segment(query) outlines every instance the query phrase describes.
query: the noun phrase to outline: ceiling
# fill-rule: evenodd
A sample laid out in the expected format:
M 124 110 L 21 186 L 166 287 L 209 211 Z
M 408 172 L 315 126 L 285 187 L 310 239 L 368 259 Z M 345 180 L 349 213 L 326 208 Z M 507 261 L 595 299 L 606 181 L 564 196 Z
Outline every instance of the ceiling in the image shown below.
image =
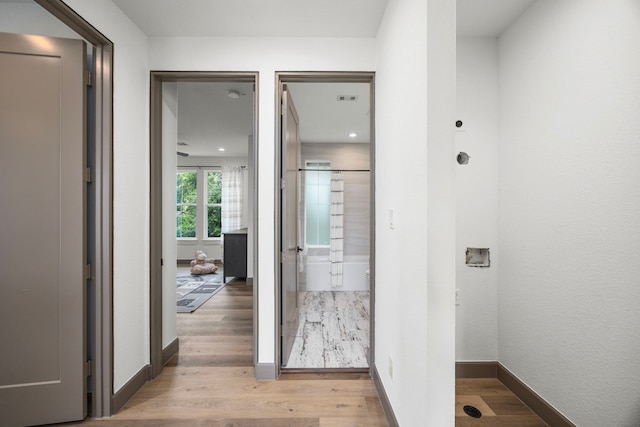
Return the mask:
M 180 82 L 178 86 L 178 151 L 188 154 L 192 157 L 212 156 L 219 157 L 246 157 L 248 153 L 248 138 L 253 132 L 253 93 L 252 84 L 212 82 L 208 83 L 192 82 Z M 293 83 L 288 85 L 292 95 L 299 117 L 299 129 L 302 142 L 342 143 L 346 142 L 361 143 L 368 143 L 370 136 L 370 104 L 369 83 L 328 83 Z M 354 101 L 339 101 L 338 97 L 344 95 L 355 97 Z M 228 96 L 229 91 L 236 91 L 240 94 L 239 98 L 232 98 Z M 349 137 L 350 133 L 355 133 L 356 137 Z
M 154 37 L 375 37 L 384 14 L 387 0 L 138 0 L 112 0 L 147 36 Z M 189 144 L 178 149 L 193 156 L 247 156 L 247 140 L 253 129 L 251 86 L 244 84 L 218 83 L 181 83 L 179 89 L 178 140 Z M 295 83 L 290 86 L 300 117 L 301 138 L 303 142 L 369 142 L 369 100 L 367 84 Z M 457 0 L 457 37 L 497 37 L 529 7 L 534 0 Z M 354 102 L 337 102 L 337 95 L 356 95 L 358 100 Z M 233 88 L 245 94 L 238 99 L 229 99 L 226 92 Z M 357 138 L 348 138 L 350 132 L 357 132 Z M 224 153 L 217 150 L 221 147 L 225 148 Z
M 178 124 L 178 143 L 187 145 L 179 145 L 176 150 L 194 156 L 246 157 L 248 153 L 248 137 L 253 134 L 253 84 L 249 83 L 217 82 L 204 83 L 200 82 L 178 82 L 177 108 Z M 227 93 L 233 90 L 239 93 L 239 98 L 230 98 Z M 225 151 L 218 151 L 221 147 Z
M 302 143 L 340 143 L 349 142 L 366 143 L 370 142 L 370 85 L 366 83 L 328 83 L 291 83 L 287 85 L 292 95 L 299 117 L 300 138 Z M 344 96 L 356 98 L 354 100 L 338 100 Z M 356 136 L 350 137 L 351 133 L 355 132 Z
M 375 37 L 386 7 L 387 0 L 200 0 L 113 0 L 115 4 L 139 26 L 146 35 L 153 37 L 163 36 L 239 37 Z
M 457 37 L 497 37 L 513 23 L 535 0 L 457 0 Z
M 112 0 L 146 35 L 153 37 L 364 37 L 375 37 L 384 14 L 388 0 L 218 0 Z M 534 0 L 457 0 L 457 15 L 458 35 L 462 37 L 497 37 L 527 8 L 532 4 Z

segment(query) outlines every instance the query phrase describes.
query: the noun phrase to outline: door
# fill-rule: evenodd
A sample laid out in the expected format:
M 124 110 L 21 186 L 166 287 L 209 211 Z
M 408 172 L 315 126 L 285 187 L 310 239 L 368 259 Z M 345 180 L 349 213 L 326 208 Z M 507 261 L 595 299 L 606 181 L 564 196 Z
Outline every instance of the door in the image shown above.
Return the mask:
M 282 124 L 281 151 L 282 155 L 281 164 L 281 216 L 282 220 L 281 229 L 281 277 L 282 289 L 281 293 L 282 349 L 282 365 L 286 366 L 299 327 L 298 296 L 298 252 L 300 252 L 298 222 L 298 204 L 300 156 L 299 119 L 291 95 L 285 86 L 282 99 Z
M 85 146 L 85 45 L 83 41 L 0 33 L 0 233 L 0 426 L 23 426 L 79 420 L 86 416 L 86 363 L 85 265 L 86 261 Z

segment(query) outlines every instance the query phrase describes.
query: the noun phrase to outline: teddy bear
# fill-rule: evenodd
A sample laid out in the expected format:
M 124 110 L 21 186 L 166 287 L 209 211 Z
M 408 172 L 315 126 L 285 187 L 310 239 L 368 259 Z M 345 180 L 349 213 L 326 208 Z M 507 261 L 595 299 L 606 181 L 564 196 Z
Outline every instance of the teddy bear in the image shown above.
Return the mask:
M 201 250 L 197 250 L 194 254 L 195 259 L 190 262 L 190 272 L 195 275 L 206 274 L 214 273 L 217 269 L 214 263 L 214 258 L 207 258 L 207 255 Z

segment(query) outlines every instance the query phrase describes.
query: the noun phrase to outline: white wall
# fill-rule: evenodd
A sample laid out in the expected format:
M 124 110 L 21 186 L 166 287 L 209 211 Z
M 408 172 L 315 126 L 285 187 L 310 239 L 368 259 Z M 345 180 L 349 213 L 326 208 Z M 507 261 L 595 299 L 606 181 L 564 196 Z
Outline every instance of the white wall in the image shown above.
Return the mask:
M 640 341 L 638 331 L 640 323 L 640 184 L 640 119 L 640 2 L 633 0 L 538 0 L 500 39 L 499 243 L 500 247 L 499 296 L 499 361 L 578 426 L 637 426 L 640 415 Z
M 65 0 L 67 4 L 99 30 L 114 43 L 114 102 L 113 121 L 114 155 L 113 162 L 114 208 L 113 265 L 114 319 L 114 391 L 118 391 L 127 381 L 149 362 L 149 133 L 149 74 L 147 37 L 109 0 Z
M 427 416 L 425 426 L 441 426 L 454 425 L 455 381 L 455 211 L 455 131 L 456 85 L 456 0 L 427 0 L 428 13 L 427 20 L 427 104 L 428 108 L 427 121 L 427 165 L 428 169 L 427 180 L 428 205 L 427 216 L 427 269 L 427 336 L 428 350 L 426 355 L 427 375 Z
M 455 2 L 443 0 L 390 0 L 377 39 L 376 110 L 376 336 L 375 363 L 399 423 L 403 426 L 445 426 L 454 424 L 454 306 L 453 165 L 453 125 L 455 114 Z M 443 214 L 440 218 L 428 214 L 432 207 Z M 435 252 L 439 237 L 444 240 L 440 254 Z M 394 228 L 389 225 L 390 210 L 393 210 Z M 443 226 L 439 232 L 432 229 L 438 225 Z
M 370 71 L 375 69 L 375 41 L 371 39 L 356 39 L 306 38 L 300 39 L 279 38 L 151 38 L 149 42 L 150 50 L 150 70 L 259 71 L 258 134 L 258 215 L 257 219 L 258 241 L 257 291 L 259 304 L 258 311 L 258 364 L 275 364 L 275 335 L 276 331 L 275 294 L 275 208 L 274 204 L 275 184 L 275 71 L 338 71 L 342 70 Z
M 459 304 L 456 308 L 456 361 L 497 361 L 497 285 L 498 267 L 497 228 L 498 184 L 497 180 L 498 112 L 498 38 L 457 39 L 457 95 L 456 118 L 464 123 L 456 132 L 456 153 L 464 151 L 471 157 L 468 165 L 455 165 L 456 186 L 456 287 L 459 291 Z M 465 265 L 465 252 L 467 247 L 490 248 L 490 268 L 476 268 Z

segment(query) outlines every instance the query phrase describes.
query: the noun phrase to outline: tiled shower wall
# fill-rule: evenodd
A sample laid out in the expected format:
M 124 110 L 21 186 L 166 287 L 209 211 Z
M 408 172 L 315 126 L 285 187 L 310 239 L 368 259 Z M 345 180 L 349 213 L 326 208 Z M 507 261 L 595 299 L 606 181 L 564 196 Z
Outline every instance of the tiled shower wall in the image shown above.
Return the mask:
M 301 150 L 302 166 L 306 160 L 320 160 L 331 161 L 331 168 L 344 170 L 344 256 L 355 255 L 369 255 L 370 249 L 370 182 L 371 176 L 370 172 L 347 172 L 354 169 L 363 170 L 370 170 L 370 144 L 364 143 L 301 143 Z

